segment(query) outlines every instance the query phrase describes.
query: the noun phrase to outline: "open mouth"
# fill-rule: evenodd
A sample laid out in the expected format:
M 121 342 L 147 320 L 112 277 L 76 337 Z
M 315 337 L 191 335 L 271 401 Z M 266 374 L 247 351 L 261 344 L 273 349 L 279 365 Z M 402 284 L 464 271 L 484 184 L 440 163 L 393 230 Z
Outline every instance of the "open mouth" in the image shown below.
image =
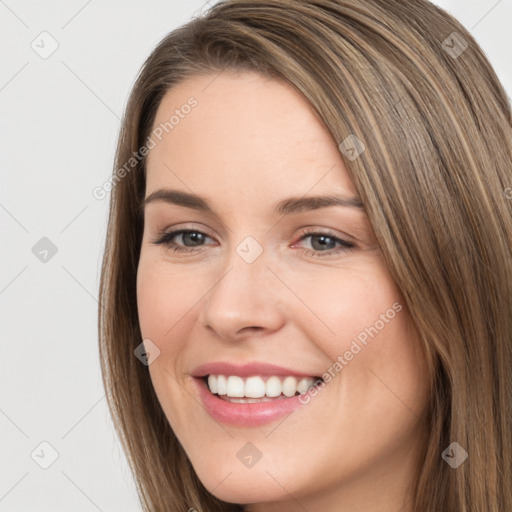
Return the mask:
M 285 399 L 307 393 L 310 389 L 324 382 L 321 377 L 305 377 L 283 376 L 271 375 L 273 376 L 254 376 L 244 377 L 233 375 L 210 374 L 203 377 L 202 379 L 210 393 L 222 400 L 234 403 L 257 403 L 268 402 Z

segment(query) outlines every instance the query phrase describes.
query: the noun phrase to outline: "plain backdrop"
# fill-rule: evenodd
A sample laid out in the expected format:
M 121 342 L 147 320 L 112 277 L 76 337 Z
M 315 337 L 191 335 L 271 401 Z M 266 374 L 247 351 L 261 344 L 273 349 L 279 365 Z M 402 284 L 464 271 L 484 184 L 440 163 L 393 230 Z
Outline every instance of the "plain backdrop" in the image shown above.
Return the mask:
M 0 221 L 1 231 L 0 292 L 1 338 L 0 377 L 0 512 L 47 512 L 141 511 L 135 487 L 108 414 L 100 374 L 97 338 L 97 300 L 101 259 L 106 229 L 108 198 L 96 200 L 91 191 L 106 181 L 111 173 L 120 120 L 133 80 L 146 57 L 163 36 L 207 7 L 204 1 L 192 0 L 143 1 L 79 0 L 56 2 L 0 0 L 0 110 L 1 156 Z M 489 57 L 510 96 L 512 89 L 511 31 L 512 0 L 440 0 L 435 3 L 451 12 L 475 37 Z

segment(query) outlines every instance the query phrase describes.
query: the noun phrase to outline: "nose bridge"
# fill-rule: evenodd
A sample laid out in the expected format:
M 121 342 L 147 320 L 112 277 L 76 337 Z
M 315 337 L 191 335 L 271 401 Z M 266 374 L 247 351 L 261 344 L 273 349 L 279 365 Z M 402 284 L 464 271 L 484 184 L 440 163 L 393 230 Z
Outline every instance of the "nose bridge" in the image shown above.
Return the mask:
M 225 270 L 224 277 L 216 287 L 220 293 L 222 288 L 226 288 L 229 293 L 240 294 L 248 294 L 250 299 L 255 302 L 259 300 L 259 294 L 254 288 L 255 284 L 261 283 L 268 278 L 267 274 L 271 275 L 267 265 L 270 265 L 271 255 L 268 249 L 264 249 L 263 244 L 259 242 L 255 237 L 248 235 L 230 249 L 225 261 Z
M 205 299 L 201 313 L 203 324 L 212 328 L 223 338 L 233 339 L 237 337 L 242 329 L 246 327 L 268 330 L 277 329 L 282 321 L 282 315 L 276 295 L 279 291 L 279 287 L 273 274 L 268 268 L 269 254 L 253 236 L 247 236 L 232 250 L 226 260 L 223 273 L 215 283 Z

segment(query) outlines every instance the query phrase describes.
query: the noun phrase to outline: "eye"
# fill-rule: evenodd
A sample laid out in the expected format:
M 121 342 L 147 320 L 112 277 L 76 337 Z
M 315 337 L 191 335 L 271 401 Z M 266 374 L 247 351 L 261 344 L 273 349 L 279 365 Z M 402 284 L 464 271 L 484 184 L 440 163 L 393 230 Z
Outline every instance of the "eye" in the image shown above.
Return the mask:
M 316 257 L 323 257 L 330 256 L 334 253 L 336 254 L 355 249 L 356 245 L 335 235 L 329 231 L 320 231 L 310 230 L 302 233 L 299 242 L 309 239 L 311 240 L 311 249 L 305 250 L 304 255 Z M 188 253 L 197 251 L 204 247 L 204 243 L 206 239 L 213 239 L 205 233 L 195 229 L 180 229 L 172 231 L 160 233 L 152 243 L 156 245 L 163 245 L 174 252 Z
M 302 234 L 299 242 L 307 239 L 311 239 L 311 246 L 313 250 L 306 251 L 305 254 L 309 256 L 320 257 L 330 256 L 333 253 L 339 253 L 355 249 L 356 245 L 335 235 L 329 231 L 323 231 L 309 230 Z
M 203 245 L 202 243 L 207 238 L 211 238 L 206 234 L 198 230 L 186 229 L 182 229 L 173 231 L 161 233 L 152 243 L 159 245 L 163 245 L 176 252 L 192 252 Z M 179 239 L 179 236 L 184 247 L 175 243 L 173 240 L 175 238 Z

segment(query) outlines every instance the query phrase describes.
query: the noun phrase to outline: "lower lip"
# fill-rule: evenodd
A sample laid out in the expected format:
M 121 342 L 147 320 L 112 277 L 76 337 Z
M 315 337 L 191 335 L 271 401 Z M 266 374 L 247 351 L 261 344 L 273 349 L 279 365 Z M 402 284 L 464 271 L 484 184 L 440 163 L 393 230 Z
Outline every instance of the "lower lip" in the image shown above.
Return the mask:
M 268 402 L 252 403 L 234 403 L 218 398 L 218 396 L 211 393 L 203 379 L 199 378 L 194 378 L 198 386 L 201 400 L 208 413 L 217 421 L 226 424 L 247 427 L 257 426 L 273 422 L 290 413 L 301 406 L 299 399 L 300 395 Z

